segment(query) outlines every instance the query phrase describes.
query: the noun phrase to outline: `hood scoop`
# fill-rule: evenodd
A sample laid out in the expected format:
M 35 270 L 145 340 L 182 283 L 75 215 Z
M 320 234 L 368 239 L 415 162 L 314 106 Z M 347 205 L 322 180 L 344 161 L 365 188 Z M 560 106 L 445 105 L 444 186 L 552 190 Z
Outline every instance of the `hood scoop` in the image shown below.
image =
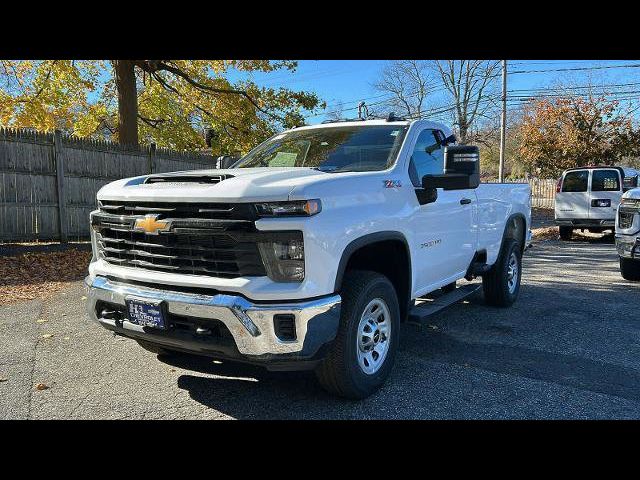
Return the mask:
M 145 180 L 144 184 L 173 184 L 171 185 L 180 184 L 216 184 L 229 178 L 233 178 L 233 175 L 227 174 L 214 175 L 192 174 L 172 174 L 170 175 L 154 175 L 150 176 Z

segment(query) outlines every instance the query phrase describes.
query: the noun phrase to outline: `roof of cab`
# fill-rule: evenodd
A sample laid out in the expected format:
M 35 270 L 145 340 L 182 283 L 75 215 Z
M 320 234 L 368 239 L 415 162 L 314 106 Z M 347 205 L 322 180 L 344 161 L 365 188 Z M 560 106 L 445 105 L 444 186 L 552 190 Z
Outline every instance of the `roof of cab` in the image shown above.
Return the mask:
M 382 125 L 415 126 L 423 128 L 432 128 L 441 130 L 447 137 L 452 134 L 451 129 L 442 123 L 419 119 L 417 120 L 396 120 L 390 121 L 383 119 L 371 119 L 369 120 L 363 120 L 341 121 L 311 125 L 307 125 L 288 130 L 286 132 L 293 131 L 326 128 L 347 127 L 361 127 L 375 125 Z

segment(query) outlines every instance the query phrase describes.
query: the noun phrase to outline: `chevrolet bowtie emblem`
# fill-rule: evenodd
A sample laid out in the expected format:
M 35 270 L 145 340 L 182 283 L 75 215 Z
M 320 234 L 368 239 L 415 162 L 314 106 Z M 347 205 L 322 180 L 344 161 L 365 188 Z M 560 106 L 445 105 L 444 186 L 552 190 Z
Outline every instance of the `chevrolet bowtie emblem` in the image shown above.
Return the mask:
M 171 220 L 157 220 L 158 214 L 149 214 L 142 218 L 137 219 L 134 226 L 134 230 L 138 231 L 142 231 L 148 234 L 157 235 L 161 232 L 165 232 L 169 230 L 171 226 Z

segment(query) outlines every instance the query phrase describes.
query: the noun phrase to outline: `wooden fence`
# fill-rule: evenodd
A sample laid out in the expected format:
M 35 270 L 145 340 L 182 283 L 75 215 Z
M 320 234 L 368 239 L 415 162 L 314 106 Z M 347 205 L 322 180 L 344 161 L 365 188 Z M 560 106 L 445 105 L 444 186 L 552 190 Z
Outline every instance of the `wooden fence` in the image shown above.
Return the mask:
M 114 180 L 151 173 L 215 167 L 215 156 L 186 153 L 157 148 L 153 145 L 136 150 L 126 149 L 115 143 L 82 139 L 64 135 L 59 132 L 47 133 L 25 130 L 0 128 L 0 243 L 8 242 L 48 240 L 86 239 L 89 234 L 89 212 L 96 208 L 96 193 L 104 185 Z
M 89 236 L 89 212 L 96 208 L 96 193 L 103 185 L 118 179 L 152 173 L 215 167 L 215 157 L 208 155 L 184 153 L 165 149 L 156 149 L 154 145 L 134 150 L 126 149 L 115 143 L 82 139 L 63 135 L 59 132 L 43 133 L 30 130 L 0 129 L 0 242 L 27 242 L 43 240 L 58 240 L 63 241 L 85 239 Z M 550 208 L 554 207 L 555 179 L 531 179 L 507 180 L 507 182 L 528 182 L 532 187 L 532 207 Z
M 532 207 L 539 208 L 554 209 L 554 203 L 556 184 L 556 179 L 550 179 L 530 178 L 526 179 L 505 179 L 505 183 L 529 183 L 532 194 Z M 498 180 L 482 180 L 487 183 L 494 183 Z

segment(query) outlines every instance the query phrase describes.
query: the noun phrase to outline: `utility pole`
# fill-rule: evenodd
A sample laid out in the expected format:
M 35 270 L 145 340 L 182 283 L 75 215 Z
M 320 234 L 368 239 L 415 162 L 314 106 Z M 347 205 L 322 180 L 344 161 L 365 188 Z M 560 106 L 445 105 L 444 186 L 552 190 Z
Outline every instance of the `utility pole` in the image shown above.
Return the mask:
M 506 111 L 507 89 L 507 61 L 502 59 L 502 98 L 501 96 L 502 104 L 501 120 L 500 141 L 499 166 L 499 182 L 504 182 L 504 158 L 505 152 L 506 130 Z

